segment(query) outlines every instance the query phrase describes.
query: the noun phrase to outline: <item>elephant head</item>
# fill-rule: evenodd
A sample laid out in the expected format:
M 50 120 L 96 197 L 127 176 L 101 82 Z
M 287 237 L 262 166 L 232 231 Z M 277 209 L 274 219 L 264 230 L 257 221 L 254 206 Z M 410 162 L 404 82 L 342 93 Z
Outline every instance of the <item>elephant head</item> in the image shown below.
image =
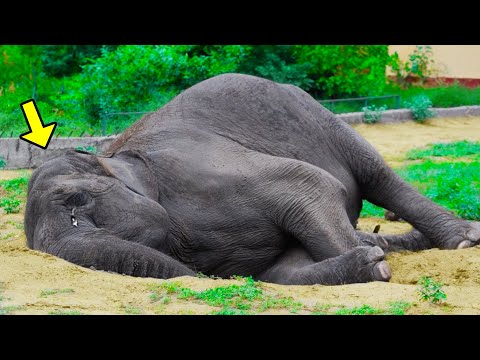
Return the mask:
M 70 151 L 63 157 L 48 161 L 34 171 L 28 186 L 27 210 L 25 216 L 25 228 L 27 243 L 30 248 L 47 252 L 83 266 L 140 276 L 158 275 L 155 271 L 165 272 L 165 268 L 157 269 L 159 262 L 165 267 L 165 256 L 166 239 L 169 229 L 169 220 L 166 211 L 158 202 L 158 185 L 146 154 L 136 151 L 127 150 L 109 157 L 102 157 L 80 151 Z M 155 257 L 162 257 L 160 262 Z

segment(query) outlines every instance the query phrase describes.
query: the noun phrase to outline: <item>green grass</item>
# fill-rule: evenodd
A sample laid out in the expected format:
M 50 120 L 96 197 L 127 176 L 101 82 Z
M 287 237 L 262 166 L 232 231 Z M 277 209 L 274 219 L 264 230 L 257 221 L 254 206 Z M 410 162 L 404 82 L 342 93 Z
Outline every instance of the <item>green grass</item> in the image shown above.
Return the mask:
M 465 141 L 461 141 L 446 143 L 438 143 L 428 144 L 427 148 L 419 149 L 413 149 L 407 152 L 406 158 L 409 160 L 413 160 L 424 159 L 432 157 L 444 157 L 457 158 L 472 155 L 479 155 L 475 158 L 479 160 L 480 154 L 480 142 L 474 142 L 463 140 Z
M 16 311 L 20 310 L 23 307 L 19 306 L 0 306 L 0 315 L 9 315 L 15 312 Z
M 84 315 L 83 313 L 77 310 L 55 310 L 48 312 L 48 315 Z
M 150 284 L 148 287 L 150 291 L 149 297 L 152 302 L 158 302 L 157 313 L 166 313 L 166 306 L 170 303 L 172 295 L 179 301 L 188 301 L 207 305 L 217 308 L 209 314 L 216 315 L 248 315 L 261 314 L 270 309 L 283 309 L 288 311 L 292 314 L 302 313 L 316 315 L 405 315 L 412 304 L 400 301 L 390 303 L 389 307 L 376 309 L 367 304 L 359 307 L 349 308 L 343 305 L 323 304 L 307 305 L 291 297 L 280 296 L 275 293 L 269 293 L 262 288 L 262 282 L 256 282 L 250 277 L 234 277 L 244 283 L 210 288 L 202 291 L 196 291 L 189 288 L 182 287 L 181 283 L 169 281 L 158 284 Z
M 26 199 L 26 195 L 28 183 L 30 175 L 24 174 L 20 177 L 8 180 L 0 180 L 0 208 L 3 208 L 7 214 L 16 213 L 20 212 L 22 203 L 24 203 Z
M 50 289 L 42 290 L 40 294 L 40 297 L 45 298 L 52 295 L 58 294 L 62 294 L 73 293 L 74 291 L 73 289 L 69 288 L 65 288 L 63 289 Z
M 408 89 L 400 89 L 394 86 L 390 86 L 387 90 L 387 92 L 398 94 L 400 95 L 403 103 L 410 101 L 414 97 L 418 95 L 426 95 L 432 102 L 432 106 L 435 107 L 445 108 L 469 105 L 480 105 L 480 88 L 469 88 L 458 85 L 454 85 L 450 86 L 446 86 L 430 88 L 412 87 Z
M 335 315 L 405 315 L 407 310 L 411 307 L 410 303 L 398 301 L 399 302 L 394 302 L 390 304 L 389 308 L 385 309 L 378 308 L 374 308 L 368 305 L 363 304 L 363 305 L 359 307 L 347 308 L 342 308 L 334 312 Z
M 125 314 L 130 315 L 139 315 L 143 313 L 142 309 L 132 305 L 125 305 L 127 306 L 123 306 L 123 310 Z
M 461 218 L 469 220 L 480 220 L 480 142 L 457 141 L 459 142 L 431 144 L 425 148 L 411 150 L 407 155 L 407 159 L 420 161 L 419 163 L 409 164 L 400 168 L 394 169 L 397 174 L 434 202 L 453 212 Z M 384 213 L 383 209 L 364 200 L 361 217 L 383 217 Z M 447 157 L 450 161 L 437 161 L 437 157 Z
M 425 162 L 418 164 L 412 164 L 398 171 L 399 175 L 415 187 L 434 202 L 452 211 L 459 217 L 469 220 L 480 220 L 480 162 L 435 162 L 427 159 Z

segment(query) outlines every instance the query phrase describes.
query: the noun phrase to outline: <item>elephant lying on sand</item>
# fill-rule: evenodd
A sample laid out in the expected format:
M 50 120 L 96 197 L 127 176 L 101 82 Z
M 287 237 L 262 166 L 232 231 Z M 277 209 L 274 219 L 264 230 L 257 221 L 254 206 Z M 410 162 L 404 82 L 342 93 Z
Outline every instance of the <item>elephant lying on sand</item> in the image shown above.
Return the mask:
M 55 255 L 78 265 L 135 276 L 164 278 L 201 273 L 218 276 L 251 275 L 256 279 L 283 284 L 336 284 L 390 280 L 391 274 L 384 251 L 434 248 L 453 249 L 473 246 L 480 241 L 480 223 L 461 220 L 423 196 L 399 178 L 384 162 L 376 150 L 348 125 L 337 118 L 301 89 L 246 75 L 226 74 L 202 82 L 185 91 L 156 112 L 143 117 L 121 135 L 101 157 L 79 151 L 70 151 L 63 157 L 48 161 L 34 171 L 29 184 L 25 226 L 29 247 Z M 390 210 L 413 225 L 415 230 L 403 235 L 392 236 L 356 231 L 355 226 L 362 204 L 362 198 Z

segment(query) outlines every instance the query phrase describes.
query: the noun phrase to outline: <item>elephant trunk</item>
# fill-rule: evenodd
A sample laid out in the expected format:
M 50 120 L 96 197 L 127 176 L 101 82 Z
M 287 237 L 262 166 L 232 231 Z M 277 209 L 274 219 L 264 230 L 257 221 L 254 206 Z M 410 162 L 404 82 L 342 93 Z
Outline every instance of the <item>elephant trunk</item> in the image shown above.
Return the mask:
M 43 221 L 44 225 L 39 225 L 35 231 L 35 239 L 41 245 L 34 247 L 78 265 L 85 267 L 139 277 L 168 278 L 187 275 L 196 276 L 193 271 L 178 261 L 163 253 L 147 246 L 135 242 L 127 241 L 113 234 L 106 229 L 97 228 L 92 224 L 83 223 L 81 228 L 74 226 L 58 234 L 52 234 L 47 223 Z

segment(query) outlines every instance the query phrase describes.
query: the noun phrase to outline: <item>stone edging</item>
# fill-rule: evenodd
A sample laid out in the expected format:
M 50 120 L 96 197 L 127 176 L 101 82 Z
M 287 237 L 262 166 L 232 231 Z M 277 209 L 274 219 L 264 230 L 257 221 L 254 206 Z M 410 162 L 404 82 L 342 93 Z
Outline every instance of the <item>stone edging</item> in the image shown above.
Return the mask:
M 98 152 L 105 151 L 110 144 L 115 140 L 117 136 L 109 136 L 107 137 L 88 137 L 66 138 L 52 138 L 49 145 L 48 149 L 44 150 L 23 141 L 18 138 L 0 138 L 0 158 L 6 159 L 7 165 L 5 169 L 37 168 L 41 163 L 62 155 L 68 149 L 74 149 L 80 146 L 85 147 L 92 146 L 96 148 Z M 438 108 L 434 109 L 437 113 L 437 117 L 480 116 L 480 106 L 463 106 L 452 108 Z M 402 122 L 412 120 L 411 111 L 407 109 L 399 109 L 397 110 L 388 110 L 383 113 L 380 123 L 391 123 Z M 338 114 L 337 116 L 341 119 L 350 124 L 354 124 L 363 122 L 363 112 Z
M 434 108 L 437 114 L 436 118 L 451 117 L 474 116 L 480 116 L 480 106 L 461 106 L 463 107 L 443 108 Z M 396 110 L 387 110 L 382 113 L 382 118 L 378 123 L 391 123 L 408 121 L 413 119 L 412 116 L 411 110 L 407 109 L 398 109 Z M 349 124 L 357 124 L 363 122 L 363 112 L 356 112 L 352 113 L 347 113 L 336 115 Z

